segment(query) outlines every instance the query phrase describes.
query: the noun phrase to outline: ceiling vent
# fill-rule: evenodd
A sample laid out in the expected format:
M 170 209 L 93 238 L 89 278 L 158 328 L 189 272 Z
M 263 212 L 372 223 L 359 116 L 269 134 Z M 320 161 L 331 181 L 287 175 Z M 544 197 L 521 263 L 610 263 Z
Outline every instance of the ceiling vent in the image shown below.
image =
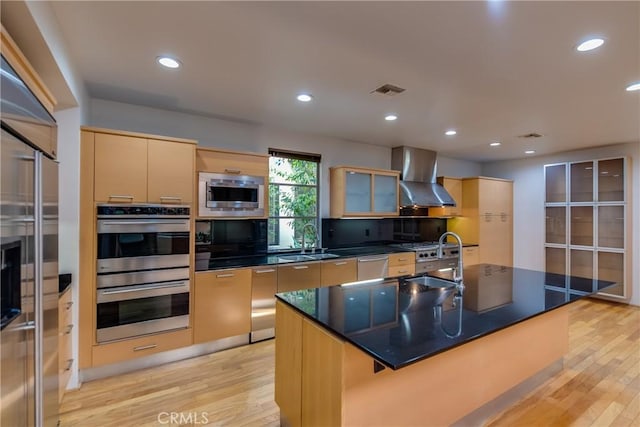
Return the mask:
M 539 138 L 543 135 L 535 132 L 531 132 L 533 133 L 522 134 L 524 135 L 519 135 L 520 138 Z
M 385 84 L 381 86 L 370 92 L 371 93 L 377 93 L 389 96 L 393 96 L 401 93 L 405 91 L 405 89 L 391 84 Z

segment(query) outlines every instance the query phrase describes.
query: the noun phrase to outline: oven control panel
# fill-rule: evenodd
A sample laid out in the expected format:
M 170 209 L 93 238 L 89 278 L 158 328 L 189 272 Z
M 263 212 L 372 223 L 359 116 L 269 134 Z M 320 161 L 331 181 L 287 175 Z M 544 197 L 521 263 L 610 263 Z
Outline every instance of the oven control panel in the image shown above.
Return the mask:
M 99 218 L 118 216 L 139 217 L 161 217 L 165 216 L 172 217 L 189 217 L 190 213 L 190 206 L 150 205 L 133 205 L 111 204 L 102 204 L 97 206 L 97 214 Z

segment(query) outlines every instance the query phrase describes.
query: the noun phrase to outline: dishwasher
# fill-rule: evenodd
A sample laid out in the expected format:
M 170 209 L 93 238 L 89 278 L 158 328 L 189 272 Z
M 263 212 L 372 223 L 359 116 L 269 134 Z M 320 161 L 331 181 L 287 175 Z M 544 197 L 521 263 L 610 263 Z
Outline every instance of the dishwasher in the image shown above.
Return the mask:
M 388 255 L 376 255 L 374 256 L 370 256 L 358 257 L 357 261 L 357 277 L 358 281 L 365 280 L 384 278 L 387 276 L 389 259 Z

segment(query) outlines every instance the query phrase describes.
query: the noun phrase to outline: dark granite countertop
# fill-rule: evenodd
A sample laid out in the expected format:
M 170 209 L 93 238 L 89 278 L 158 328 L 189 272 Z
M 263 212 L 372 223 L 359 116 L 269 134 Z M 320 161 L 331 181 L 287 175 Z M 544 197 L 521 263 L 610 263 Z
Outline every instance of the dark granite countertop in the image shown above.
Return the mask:
M 464 269 L 465 288 L 461 300 L 454 287 L 445 288 L 439 285 L 454 284 L 435 281 L 427 285 L 413 282 L 406 278 L 382 280 L 353 285 L 311 289 L 276 294 L 277 298 L 328 330 L 343 338 L 388 367 L 398 369 L 547 312 L 610 286 L 614 283 L 481 263 Z M 587 290 L 579 293 L 576 288 Z
M 196 271 L 203 271 L 230 268 L 252 267 L 256 266 L 286 264 L 296 262 L 295 260 L 286 260 L 281 258 L 291 255 L 298 255 L 300 252 L 285 252 L 285 253 L 249 256 L 222 258 L 209 258 L 205 256 L 209 253 L 201 254 L 196 253 Z M 333 259 L 362 256 L 366 255 L 385 254 L 404 252 L 408 250 L 382 245 L 377 246 L 369 246 L 334 249 L 327 250 L 326 253 L 333 254 L 336 256 L 327 259 Z M 310 262 L 314 260 L 300 260 L 299 262 Z M 308 250 L 307 255 L 312 255 Z M 316 261 L 321 261 L 321 258 Z

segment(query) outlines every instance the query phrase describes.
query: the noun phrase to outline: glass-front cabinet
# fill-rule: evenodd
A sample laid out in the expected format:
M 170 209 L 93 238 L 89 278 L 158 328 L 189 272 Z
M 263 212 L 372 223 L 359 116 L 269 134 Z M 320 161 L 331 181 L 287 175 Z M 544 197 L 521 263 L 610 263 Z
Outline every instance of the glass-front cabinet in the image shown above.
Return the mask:
M 629 189 L 628 158 L 615 158 L 545 165 L 545 260 L 547 273 L 562 274 L 573 277 L 569 284 L 549 283 L 550 287 L 566 285 L 569 293 L 576 295 L 592 292 L 595 279 L 612 281 L 617 284 L 599 295 L 616 299 L 628 299 L 629 271 L 627 251 L 630 214 L 627 196 Z
M 340 166 L 330 168 L 330 214 L 332 218 L 377 216 L 375 217 L 399 216 L 399 171 L 367 169 L 357 167 Z

